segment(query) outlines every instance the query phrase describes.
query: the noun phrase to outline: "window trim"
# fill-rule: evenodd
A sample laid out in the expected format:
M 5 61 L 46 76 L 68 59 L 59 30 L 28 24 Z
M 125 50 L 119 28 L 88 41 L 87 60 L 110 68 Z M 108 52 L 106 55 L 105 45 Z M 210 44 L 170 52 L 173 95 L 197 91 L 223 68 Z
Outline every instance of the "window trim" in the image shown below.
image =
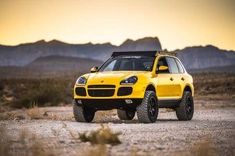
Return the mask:
M 185 69 L 183 65 L 179 59 L 177 58 L 175 58 L 176 63 L 179 70 L 180 72 L 180 67 L 179 67 L 180 65 L 183 70 L 183 72 L 179 74 L 184 74 L 186 70 Z
M 159 56 L 156 62 L 156 65 L 155 65 L 155 74 L 172 74 L 170 73 L 170 70 L 169 73 L 158 73 L 158 67 L 157 66 L 158 66 L 158 63 L 160 59 L 165 58 L 166 59 L 166 57 L 168 57 L 168 56 Z M 167 63 L 167 60 L 166 61 L 167 64 L 169 64 Z M 168 65 L 168 68 L 169 68 L 169 65 Z M 157 58 L 157 57 L 156 57 Z M 168 70 L 169 70 L 169 69 Z

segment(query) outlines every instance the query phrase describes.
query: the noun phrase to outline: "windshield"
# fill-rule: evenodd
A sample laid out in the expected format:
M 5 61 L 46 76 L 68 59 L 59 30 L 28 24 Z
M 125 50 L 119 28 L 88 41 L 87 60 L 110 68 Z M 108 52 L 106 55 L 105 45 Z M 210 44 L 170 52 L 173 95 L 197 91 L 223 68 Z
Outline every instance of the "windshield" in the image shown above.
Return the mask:
M 109 60 L 102 65 L 99 71 L 101 72 L 104 71 L 151 71 L 152 69 L 153 64 L 154 60 L 154 57 L 150 57 L 136 56 L 123 56 L 121 57 L 116 57 L 112 59 Z

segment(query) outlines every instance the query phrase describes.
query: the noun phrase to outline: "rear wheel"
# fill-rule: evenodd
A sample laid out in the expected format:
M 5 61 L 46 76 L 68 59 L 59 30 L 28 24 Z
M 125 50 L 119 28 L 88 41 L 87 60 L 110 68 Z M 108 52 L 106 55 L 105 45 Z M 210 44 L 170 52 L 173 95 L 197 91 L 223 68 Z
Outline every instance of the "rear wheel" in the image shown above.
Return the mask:
M 155 92 L 153 91 L 146 91 L 144 99 L 143 99 L 141 104 L 137 107 L 137 115 L 139 122 L 146 123 L 152 123 L 156 121 L 158 114 L 158 104 Z
M 133 110 L 123 110 L 117 109 L 117 114 L 119 118 L 119 119 L 124 120 L 132 120 L 133 119 L 135 115 L 135 111 Z
M 95 113 L 96 112 L 92 109 L 87 107 L 77 106 L 76 102 L 75 104 L 74 102 L 73 109 L 73 113 L 76 121 L 79 122 L 90 122 L 94 119 Z
M 179 120 L 184 121 L 191 120 L 193 116 L 194 112 L 194 103 L 193 98 L 191 92 L 187 91 L 185 91 L 179 107 L 176 108 L 176 115 Z

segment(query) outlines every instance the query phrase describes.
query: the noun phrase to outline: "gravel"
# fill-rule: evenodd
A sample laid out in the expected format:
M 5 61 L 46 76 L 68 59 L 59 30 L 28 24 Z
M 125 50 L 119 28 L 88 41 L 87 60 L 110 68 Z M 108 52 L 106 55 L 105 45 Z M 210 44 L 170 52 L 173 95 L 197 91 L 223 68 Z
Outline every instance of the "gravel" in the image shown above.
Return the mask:
M 122 143 L 116 146 L 106 145 L 107 155 L 186 155 L 200 155 L 201 150 L 206 149 L 207 154 L 226 155 L 235 155 L 235 107 L 229 108 L 201 109 L 195 110 L 194 118 L 190 121 L 178 121 L 174 112 L 170 112 L 167 110 L 161 110 L 156 123 L 150 124 L 142 124 L 138 123 L 136 116 L 133 121 L 125 122 L 119 121 L 116 115 L 108 117 L 106 116 L 101 120 L 97 120 L 92 123 L 80 123 L 73 121 L 38 120 L 14 120 L 0 121 L 0 126 L 6 128 L 8 132 L 13 138 L 17 138 L 19 136 L 19 132 L 26 129 L 30 132 L 36 134 L 37 138 L 42 140 L 49 149 L 52 147 L 58 152 L 57 155 L 81 155 L 88 154 L 86 153 L 95 147 L 89 143 L 82 143 L 76 137 L 72 137 L 71 132 L 75 134 L 95 130 L 101 127 L 101 123 L 107 125 L 115 132 L 121 132 L 120 139 Z M 66 109 L 72 113 L 72 108 L 70 107 Z

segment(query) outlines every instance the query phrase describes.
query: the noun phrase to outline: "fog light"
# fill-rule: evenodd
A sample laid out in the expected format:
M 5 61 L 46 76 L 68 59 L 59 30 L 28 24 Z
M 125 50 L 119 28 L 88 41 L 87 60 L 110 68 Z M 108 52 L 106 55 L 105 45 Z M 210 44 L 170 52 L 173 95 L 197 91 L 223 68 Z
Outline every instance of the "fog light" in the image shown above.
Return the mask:
M 76 101 L 78 104 L 82 104 L 82 101 L 81 100 L 77 100 Z
M 125 100 L 126 104 L 130 104 L 134 102 L 133 101 L 129 99 L 127 99 Z

